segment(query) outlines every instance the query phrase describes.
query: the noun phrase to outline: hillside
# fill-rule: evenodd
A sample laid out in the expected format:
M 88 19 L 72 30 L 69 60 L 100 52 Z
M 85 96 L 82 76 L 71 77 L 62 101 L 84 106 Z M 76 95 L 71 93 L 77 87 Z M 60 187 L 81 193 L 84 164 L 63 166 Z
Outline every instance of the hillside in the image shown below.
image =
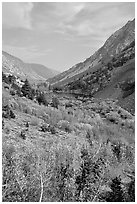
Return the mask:
M 27 80 L 23 81 L 19 78 L 27 78 L 35 82 L 42 79 L 40 75 L 44 75 L 44 68 L 42 65 L 26 64 L 21 60 L 3 52 L 2 94 L 2 201 L 5 202 L 135 202 L 135 95 L 135 41 L 132 35 L 126 33 L 132 28 L 132 21 L 127 23 L 125 27 L 121 29 L 109 38 L 101 50 L 105 50 L 99 59 L 97 53 L 86 61 L 84 68 L 83 63 L 79 63 L 73 70 L 77 75 L 72 77 L 66 76 L 62 79 L 54 86 L 50 87 L 46 81 L 42 83 L 32 84 Z M 86 69 L 87 63 L 89 67 L 92 62 L 94 67 Z M 119 33 L 122 37 L 123 29 L 125 34 L 122 38 L 119 38 Z M 41 68 L 40 72 L 37 72 L 37 67 Z M 111 43 L 116 45 L 111 49 Z M 13 74 L 7 76 L 7 72 Z
M 48 80 L 54 86 L 63 83 L 61 84 L 66 84 L 69 82 L 74 80 L 75 79 L 80 77 L 78 76 L 83 74 L 81 73 L 91 72 L 96 70 L 100 68 L 100 66 L 102 66 L 112 59 L 115 55 L 120 54 L 121 51 L 133 41 L 134 41 L 135 37 L 135 19 L 132 21 L 128 21 L 128 23 L 124 26 L 109 37 L 101 48 L 83 62 L 81 62 L 75 65 L 71 68 L 64 72 Z
M 82 63 L 75 65 L 75 69 L 76 75 L 74 73 L 71 69 L 61 74 L 56 76 L 52 79 L 49 80 L 54 88 L 61 89 L 65 92 L 68 92 L 79 95 L 79 94 L 83 94 L 83 96 L 87 96 L 104 99 L 108 98 L 116 100 L 119 105 L 127 110 L 133 114 L 135 113 L 134 92 L 135 94 L 135 38 L 134 34 L 135 24 L 135 20 L 128 22 L 124 27 L 114 33 L 105 43 L 103 47 L 98 50 L 95 54 Z M 89 65 L 88 69 L 84 70 L 88 61 Z M 93 65 L 93 58 L 98 62 Z M 68 74 L 71 70 L 72 75 Z M 100 56 L 100 59 L 97 57 Z
M 76 93 L 74 92 L 86 94 L 93 97 L 98 98 L 104 99 L 109 98 L 117 100 L 120 105 L 124 104 L 124 108 L 134 114 L 135 110 L 135 106 L 131 100 L 128 101 L 127 99 L 128 96 L 133 94 L 134 97 L 135 89 L 135 43 L 134 41 L 129 45 L 119 54 L 118 54 L 110 61 L 105 65 L 101 67 L 95 71 L 91 73 L 84 74 L 80 77 L 74 81 L 70 82 L 65 86 L 67 91 L 68 90 L 74 93 Z M 125 104 L 125 100 L 129 102 Z M 133 105 L 131 109 L 131 104 Z
M 1 151 L 2 155 L 1 190 L 1 202 L 8 203 L 36 203 L 40 202 L 51 203 L 92 203 L 135 203 L 135 157 L 136 153 L 135 142 L 135 30 L 135 2 L 90 2 L 86 1 L 72 2 L 42 2 L 4 2 L 2 6 L 2 47 L 6 51 L 2 51 L 2 101 L 1 138 L 2 144 Z M 67 70 L 61 73 L 51 68 L 57 68 Z M 49 67 L 40 64 L 43 63 Z
M 135 202 L 135 167 L 134 160 L 135 154 L 134 150 L 135 118 L 129 113 L 115 104 L 113 100 L 100 100 L 88 98 L 84 101 L 77 100 L 72 96 L 65 96 L 57 95 L 52 93 L 46 94 L 48 104 L 44 105 L 40 105 L 36 102 L 25 97 L 19 97 L 16 93 L 14 96 L 10 94 L 10 90 L 3 86 L 2 95 L 2 176 L 2 201 L 5 202 Z M 52 104 L 53 97 L 57 97 L 60 103 L 56 106 Z
M 25 79 L 28 78 L 29 80 L 30 81 L 45 80 L 51 77 L 52 76 L 56 75 L 58 72 L 48 68 L 43 65 L 31 63 L 25 63 L 21 60 L 20 59 L 9 54 L 3 51 L 2 52 L 2 71 L 5 73 L 10 73 L 21 78 L 21 79 Z

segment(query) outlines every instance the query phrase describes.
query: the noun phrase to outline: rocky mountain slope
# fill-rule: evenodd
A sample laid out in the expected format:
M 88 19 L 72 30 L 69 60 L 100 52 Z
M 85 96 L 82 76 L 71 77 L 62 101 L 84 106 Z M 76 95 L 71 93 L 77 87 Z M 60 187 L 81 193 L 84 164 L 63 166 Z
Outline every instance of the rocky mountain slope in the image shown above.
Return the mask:
M 31 63 L 25 63 L 21 60 L 20 59 L 9 54 L 3 51 L 2 52 L 2 69 L 4 73 L 10 73 L 23 79 L 28 78 L 30 81 L 45 80 L 51 77 L 51 76 L 55 76 L 58 72 L 54 70 L 48 68 L 43 65 Z
M 135 37 L 135 19 L 131 21 L 130 21 L 124 26 L 113 34 L 108 38 L 103 46 L 96 52 L 91 56 L 84 61 L 77 64 L 71 68 L 64 72 L 48 80 L 51 84 L 56 85 L 66 84 L 69 82 L 74 80 L 75 79 L 79 78 L 79 74 L 81 76 L 82 73 L 86 72 L 90 73 L 98 69 L 109 61 L 116 55 L 120 54 L 121 51 L 133 41 L 134 41 Z

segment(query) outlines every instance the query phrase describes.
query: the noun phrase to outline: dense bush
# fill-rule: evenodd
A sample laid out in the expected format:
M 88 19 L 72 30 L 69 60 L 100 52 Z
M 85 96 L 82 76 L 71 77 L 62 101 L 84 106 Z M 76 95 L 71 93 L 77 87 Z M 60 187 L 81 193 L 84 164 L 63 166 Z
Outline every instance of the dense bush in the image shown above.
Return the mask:
M 40 106 L 42 103 L 43 105 L 48 106 L 48 102 L 44 93 L 40 93 L 37 97 L 37 100 Z
M 49 125 L 48 130 L 52 133 L 50 134 L 55 134 L 56 132 L 56 130 L 54 126 Z
M 14 75 L 9 75 L 8 78 L 9 81 L 12 85 L 14 83 L 16 79 Z
M 9 119 L 13 118 L 14 120 L 15 116 L 15 115 L 11 108 L 10 109 L 9 105 L 5 105 L 5 107 L 3 104 L 2 111 L 2 117 L 5 118 L 9 118 Z
M 13 90 L 10 90 L 10 94 L 13 96 L 17 93 Z
M 24 147 L 18 147 L 18 153 L 13 146 L 5 146 L 3 149 L 3 201 L 37 202 L 41 201 L 46 202 L 85 202 L 108 201 L 106 202 L 134 201 L 134 182 L 131 180 L 125 185 L 122 180 L 123 176 L 122 173 L 125 169 L 125 167 L 115 156 L 111 147 L 104 143 L 98 143 L 98 140 L 93 140 L 92 147 L 88 148 L 88 143 L 80 137 L 75 137 L 71 134 L 66 141 L 55 138 L 49 140 L 49 138 L 45 144 L 44 140 L 39 140 L 37 146 L 31 145 L 26 143 Z M 131 175 L 133 169 L 129 169 Z M 124 163 L 128 161 L 125 158 Z
M 51 103 L 52 107 L 53 107 L 58 109 L 59 103 L 59 101 L 57 97 L 53 97 L 52 100 L 52 105 Z
M 2 82 L 4 82 L 8 84 L 10 84 L 9 79 L 2 71 Z
M 63 91 L 62 90 L 64 89 L 61 87 L 53 87 L 53 92 Z
M 21 89 L 16 83 L 13 83 L 11 87 L 16 93 L 19 97 L 23 96 L 23 92 L 22 94 Z
M 66 103 L 65 106 L 65 108 L 68 108 L 73 107 L 73 104 L 71 103 Z
M 133 138 L 134 120 L 132 116 L 120 108 L 113 112 L 109 111 L 111 116 L 116 119 L 120 117 L 124 120 L 128 121 L 129 126 L 133 126 L 131 130 L 119 126 L 102 119 L 95 111 L 100 112 L 103 108 L 106 115 L 108 108 L 104 102 L 99 105 L 89 102 L 89 106 L 73 107 L 73 115 L 68 113 L 68 109 L 56 109 L 50 106 L 40 106 L 25 98 L 19 98 L 20 110 L 24 112 L 27 108 L 27 102 L 31 107 L 31 114 L 37 115 L 34 117 L 24 114 L 23 115 L 23 123 L 27 129 L 19 130 L 19 134 L 11 130 L 11 123 L 8 130 L 4 126 L 3 145 L 3 159 L 2 196 L 3 202 L 96 202 L 100 201 L 104 202 L 108 201 L 113 202 L 118 201 L 127 202 L 131 202 L 135 201 L 135 184 L 134 179 L 135 175 L 134 168 L 134 142 Z M 3 100 L 8 102 L 8 98 Z M 25 115 L 28 118 L 24 120 Z M 29 124 L 25 122 L 30 120 Z M 60 129 L 65 131 L 58 131 Z
M 64 120 L 60 120 L 57 125 L 58 127 L 59 128 L 69 133 L 72 131 L 72 128 L 69 122 Z
M 42 129 L 39 129 L 43 132 L 45 132 L 49 130 L 48 125 L 49 124 L 43 124 L 43 126 L 42 124 L 40 128 Z

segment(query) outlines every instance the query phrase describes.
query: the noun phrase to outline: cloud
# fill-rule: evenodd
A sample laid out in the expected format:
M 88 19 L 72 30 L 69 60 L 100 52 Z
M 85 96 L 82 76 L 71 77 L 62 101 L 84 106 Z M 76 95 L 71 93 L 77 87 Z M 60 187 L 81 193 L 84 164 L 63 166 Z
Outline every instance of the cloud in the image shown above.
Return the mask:
M 2 5 L 2 22 L 4 27 L 18 27 L 20 28 L 31 29 L 31 15 L 30 15 L 33 8 L 33 3 L 30 2 L 26 3 L 21 2 L 19 3 L 12 2 L 8 3 L 4 2 Z
M 73 35 L 73 37 L 85 37 L 96 34 L 97 35 L 102 32 L 110 34 L 115 30 L 111 29 L 115 27 L 117 28 L 124 25 L 134 14 L 134 3 L 111 2 L 101 2 L 103 3 L 91 2 L 49 2 L 45 3 L 33 3 L 34 7 L 32 11 L 33 25 L 36 31 L 38 30 L 44 33 L 51 33 L 55 32 L 59 34 L 68 36 L 69 35 Z M 129 13 L 128 11 L 129 8 Z
M 102 40 L 108 37 L 116 30 L 124 25 L 127 21 L 132 19 L 134 16 L 134 3 L 85 3 L 81 8 L 75 15 L 76 16 L 69 21 L 68 22 L 65 18 L 60 24 L 59 23 L 56 32 L 58 32 L 64 34 L 68 34 L 68 33 L 74 36 L 75 37 L 84 37 L 97 36 L 97 38 L 102 36 Z M 130 12 L 127 11 L 128 7 L 130 10 Z
M 32 14 L 33 18 L 33 26 L 37 28 L 48 33 L 52 31 L 53 32 L 64 32 L 62 28 L 62 31 L 59 29 L 63 27 L 61 26 L 72 22 L 73 22 L 76 17 L 85 7 L 86 3 L 81 2 L 77 3 L 73 2 L 50 2 L 52 3 L 46 2 L 48 3 L 33 3 L 34 7 Z
M 58 16 L 62 18 L 62 21 L 67 22 L 69 22 L 73 20 L 77 14 L 81 12 L 85 7 L 85 3 L 81 2 L 82 3 L 76 3 L 72 2 L 74 3 L 70 2 L 71 3 L 66 2 L 68 3 L 56 3 L 54 9 L 54 13 L 57 17 Z

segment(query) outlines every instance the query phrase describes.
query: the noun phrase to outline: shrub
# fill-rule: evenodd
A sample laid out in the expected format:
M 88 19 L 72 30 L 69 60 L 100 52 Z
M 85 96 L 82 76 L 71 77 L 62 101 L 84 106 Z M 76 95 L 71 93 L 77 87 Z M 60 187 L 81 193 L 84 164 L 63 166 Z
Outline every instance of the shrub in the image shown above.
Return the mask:
M 120 118 L 118 113 L 117 112 L 109 111 L 111 112 L 106 114 L 106 119 L 110 121 L 110 122 L 117 123 L 119 122 Z
M 10 90 L 10 94 L 13 96 L 16 94 L 14 90 Z
M 46 122 L 48 122 L 49 116 L 49 115 L 45 113 L 45 108 L 43 107 L 38 108 L 40 109 L 36 109 L 36 115 L 37 117 L 42 119 Z
M 38 116 L 37 115 L 37 110 L 34 108 L 32 108 L 32 115 Z
M 9 81 L 12 85 L 14 83 L 16 79 L 14 75 L 9 75 L 8 78 Z
M 19 110 L 19 104 L 14 100 L 10 101 L 10 103 L 11 107 L 15 110 Z
M 72 131 L 71 127 L 69 122 L 64 120 L 62 120 L 58 122 L 57 126 L 61 129 L 69 133 Z
M 3 198 L 2 196 L 3 201 L 10 202 L 24 202 L 35 201 L 39 201 L 39 194 L 37 189 L 39 189 L 39 184 L 40 182 L 37 176 L 38 176 L 37 171 L 36 164 L 37 158 L 36 160 L 36 155 L 33 151 L 32 148 L 26 148 L 24 145 L 22 149 L 20 145 L 20 151 L 16 152 L 16 154 L 14 154 L 15 148 L 9 148 L 7 144 L 6 145 L 3 149 L 4 149 L 3 154 Z M 36 171 L 34 171 L 34 167 L 35 169 Z M 6 148 L 6 153 L 5 151 Z
M 13 83 L 11 87 L 12 87 L 13 90 L 15 90 L 17 95 L 20 96 L 21 96 L 21 89 L 17 84 Z
M 9 114 L 5 112 L 2 112 L 2 117 L 5 118 L 9 118 Z
M 2 121 L 2 129 L 4 129 L 5 123 L 3 118 Z
M 15 117 L 15 115 L 13 111 L 11 109 L 10 112 L 10 117 L 14 119 Z
M 29 127 L 29 122 L 26 122 L 25 126 L 28 127 Z
M 10 86 L 8 84 L 4 84 L 4 88 L 9 90 L 10 88 Z
M 124 121 L 124 125 L 128 128 L 130 128 L 134 130 L 135 130 L 135 121 L 132 119 L 126 119 L 128 120 Z
M 10 132 L 10 128 L 7 124 L 7 126 L 5 126 L 4 130 L 6 134 L 9 134 Z
M 2 70 L 2 82 L 9 83 L 10 83 L 8 79 Z
M 46 124 L 41 125 L 40 129 L 41 128 L 40 130 L 43 132 L 47 132 L 47 131 L 52 133 L 53 134 L 57 133 L 56 132 L 56 131 L 55 127 L 45 123 Z
M 54 126 L 49 126 L 48 129 L 51 133 L 51 134 L 55 134 L 56 132 L 56 130 Z
M 22 130 L 20 134 L 20 137 L 25 140 L 26 138 L 26 134 L 25 130 Z
M 62 119 L 62 115 L 61 111 L 58 110 L 50 107 L 48 108 L 47 109 L 46 107 L 45 112 L 49 115 L 45 117 L 45 121 L 50 124 L 54 126 L 56 126 L 59 120 L 60 121 Z
M 38 97 L 37 96 L 37 100 L 40 106 L 42 103 L 43 105 L 48 106 L 48 102 L 46 98 L 44 93 L 40 93 Z
M 38 126 L 39 124 L 39 119 L 35 117 L 32 117 L 30 123 L 30 125 L 34 126 Z
M 30 107 L 26 106 L 23 111 L 23 112 L 28 114 L 31 115 L 32 113 L 32 111 Z
M 125 202 L 135 202 L 135 179 L 132 179 L 128 186 L 128 193 L 129 197 L 128 201 Z
M 53 87 L 53 92 L 63 91 L 62 90 L 64 89 L 61 87 Z
M 2 117 L 6 118 L 10 118 L 8 119 L 13 118 L 14 119 L 15 118 L 15 114 L 14 113 L 9 106 L 10 105 L 5 105 L 7 106 L 3 106 L 2 110 L 3 108 Z
M 70 103 L 67 103 L 65 104 L 65 108 L 68 108 L 73 107 L 73 104 L 69 102 Z
M 131 183 L 131 177 L 134 178 L 134 154 L 133 142 L 128 143 L 127 139 L 132 137 L 132 129 L 128 132 L 119 126 L 111 123 L 102 122 L 99 115 L 91 116 L 93 113 L 88 109 L 83 111 L 78 109 L 74 113 L 73 117 L 67 114 L 67 110 L 61 110 L 48 107 L 39 106 L 39 117 L 43 113 L 49 115 L 47 121 L 40 127 L 43 132 L 49 131 L 52 134 L 44 134 L 44 137 L 36 137 L 34 141 L 29 140 L 24 142 L 20 142 L 13 140 L 16 148 L 16 152 L 14 155 L 14 149 L 5 154 L 3 150 L 3 201 L 8 202 L 79 202 L 118 201 L 135 201 L 135 184 L 133 178 Z M 54 135 L 50 135 L 56 133 L 56 126 L 68 132 L 71 130 L 73 122 L 77 131 L 70 134 L 63 133 Z M 37 125 L 39 121 L 37 117 L 32 117 L 30 124 Z M 20 134 L 21 138 L 26 140 L 26 131 Z M 7 147 L 9 143 L 9 137 L 4 137 L 7 143 Z M 124 185 L 123 179 L 129 180 Z M 39 105 L 35 106 L 37 112 L 38 106 Z M 125 136 L 125 141 L 124 139 L 120 139 Z
M 58 98 L 54 97 L 52 99 L 52 107 L 59 109 L 58 108 L 59 102 Z
M 44 121 L 47 122 L 50 120 L 50 119 L 48 114 L 44 113 L 43 118 Z
M 42 126 L 40 127 L 42 132 L 45 132 L 49 130 L 49 126 L 46 124 L 42 124 L 44 125 L 40 125 Z

